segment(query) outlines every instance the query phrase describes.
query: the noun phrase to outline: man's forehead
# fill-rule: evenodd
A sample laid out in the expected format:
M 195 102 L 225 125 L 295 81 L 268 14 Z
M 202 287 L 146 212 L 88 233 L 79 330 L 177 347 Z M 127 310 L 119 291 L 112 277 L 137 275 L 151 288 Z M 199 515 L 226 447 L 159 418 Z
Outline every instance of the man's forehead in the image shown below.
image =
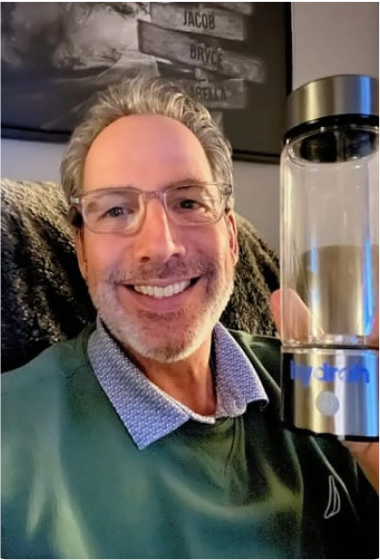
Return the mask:
M 102 148 L 120 146 L 120 141 L 129 144 L 134 145 L 140 141 L 148 142 L 147 147 L 158 139 L 161 145 L 165 143 L 176 145 L 178 142 L 196 145 L 199 141 L 190 129 L 180 122 L 175 119 L 161 115 L 148 115 L 133 115 L 121 117 L 113 122 L 102 130 L 95 139 L 91 147 L 91 150 Z
M 156 115 L 135 115 L 121 118 L 114 122 L 103 130 L 94 141 L 86 157 L 84 169 L 84 182 L 85 190 L 96 188 L 103 188 L 109 185 L 130 183 L 135 184 L 167 183 L 191 178 L 206 181 L 212 179 L 210 166 L 202 145 L 192 132 L 183 124 L 173 119 Z M 158 188 L 155 184 L 151 188 Z

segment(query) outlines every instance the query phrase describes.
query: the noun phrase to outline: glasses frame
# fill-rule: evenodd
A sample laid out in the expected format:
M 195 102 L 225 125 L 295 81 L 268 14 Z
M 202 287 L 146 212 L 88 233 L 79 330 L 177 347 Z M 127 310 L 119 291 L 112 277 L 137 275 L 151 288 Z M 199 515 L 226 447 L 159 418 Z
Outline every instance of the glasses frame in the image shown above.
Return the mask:
M 145 191 L 132 187 L 116 187 L 99 189 L 82 194 L 78 196 L 72 196 L 70 199 L 70 211 L 71 223 L 77 227 L 81 227 L 84 223 L 91 232 L 101 234 L 115 234 L 127 236 L 136 234 L 143 225 L 146 218 L 147 204 L 151 199 L 158 199 L 165 210 L 167 217 L 172 220 L 178 225 L 184 225 L 192 227 L 202 226 L 219 222 L 226 210 L 227 203 L 233 194 L 233 188 L 231 184 L 224 183 L 203 182 L 205 183 L 188 183 L 172 185 L 160 190 L 152 191 Z M 123 192 L 127 190 L 135 192 L 137 195 L 142 196 L 144 207 L 142 216 L 137 228 L 130 232 L 126 233 L 122 230 L 113 232 L 101 232 L 90 226 L 83 201 L 100 193 Z M 190 187 L 193 186 L 215 186 L 219 189 L 222 199 L 222 205 L 220 215 L 211 221 L 188 223 L 185 224 L 181 221 L 176 220 L 167 206 L 167 193 L 182 187 Z M 77 221 L 78 213 L 82 219 L 82 224 Z

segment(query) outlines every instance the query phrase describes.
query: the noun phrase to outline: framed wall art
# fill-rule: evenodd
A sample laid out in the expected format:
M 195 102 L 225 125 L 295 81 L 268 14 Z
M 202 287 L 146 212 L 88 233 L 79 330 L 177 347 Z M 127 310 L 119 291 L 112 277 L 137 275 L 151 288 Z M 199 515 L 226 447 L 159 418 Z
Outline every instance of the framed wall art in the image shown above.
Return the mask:
M 257 161 L 277 161 L 280 153 L 286 97 L 292 88 L 290 3 L 249 2 L 163 3 L 150 2 L 128 3 L 2 2 L 2 137 L 44 141 L 65 142 L 96 92 L 125 77 L 143 73 L 176 80 L 209 109 L 232 143 L 235 158 Z

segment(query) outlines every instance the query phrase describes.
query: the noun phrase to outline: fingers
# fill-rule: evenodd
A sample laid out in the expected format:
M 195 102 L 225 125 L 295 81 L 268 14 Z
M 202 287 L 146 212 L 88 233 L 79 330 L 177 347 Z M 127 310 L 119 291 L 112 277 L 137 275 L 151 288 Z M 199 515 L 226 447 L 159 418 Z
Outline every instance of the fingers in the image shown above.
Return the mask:
M 378 309 L 375 315 L 371 334 L 369 337 L 369 344 L 377 348 L 379 347 L 379 311 Z
M 295 340 L 300 342 L 305 341 L 315 341 L 323 337 L 324 332 L 320 325 L 316 316 L 313 316 L 311 312 L 297 293 L 296 291 L 289 289 L 278 289 L 271 294 L 271 308 L 274 322 L 281 338 L 286 341 Z M 370 346 L 378 348 L 379 344 L 379 310 L 377 310 L 374 319 L 372 330 L 367 340 Z

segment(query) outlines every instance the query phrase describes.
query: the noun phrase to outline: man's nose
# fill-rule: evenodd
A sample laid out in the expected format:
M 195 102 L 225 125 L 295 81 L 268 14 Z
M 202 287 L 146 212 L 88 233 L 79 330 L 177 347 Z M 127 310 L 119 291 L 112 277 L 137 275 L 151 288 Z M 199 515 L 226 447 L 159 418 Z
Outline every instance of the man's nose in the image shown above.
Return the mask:
M 136 235 L 135 246 L 135 256 L 140 261 L 148 261 L 167 262 L 172 256 L 184 257 L 186 252 L 183 242 L 184 237 L 180 230 L 180 227 L 172 222 L 169 217 L 162 202 L 157 199 L 152 199 L 147 202 L 147 206 L 145 218 L 140 230 Z

